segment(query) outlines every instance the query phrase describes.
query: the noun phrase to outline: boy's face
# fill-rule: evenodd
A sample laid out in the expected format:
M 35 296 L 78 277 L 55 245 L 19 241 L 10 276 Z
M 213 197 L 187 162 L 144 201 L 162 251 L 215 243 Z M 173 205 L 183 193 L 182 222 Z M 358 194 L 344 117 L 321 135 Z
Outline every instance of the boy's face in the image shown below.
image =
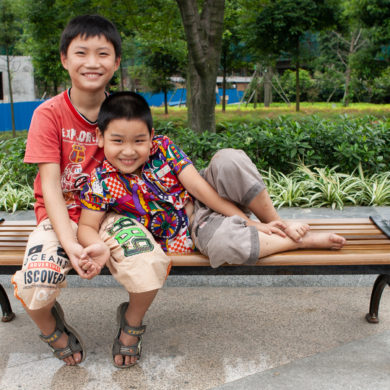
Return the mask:
M 127 174 L 135 174 L 140 176 L 143 165 L 149 158 L 150 150 L 152 146 L 152 139 L 154 135 L 154 129 L 150 135 L 147 125 L 143 121 L 136 119 L 132 120 L 122 119 L 115 119 L 110 122 L 103 135 L 99 130 L 97 131 L 98 137 L 98 146 L 104 148 L 104 153 L 107 160 L 122 173 Z
M 91 37 L 85 39 L 78 36 L 73 39 L 68 48 L 66 55 L 61 54 L 61 61 L 63 66 L 69 73 L 72 83 L 72 88 L 79 91 L 86 92 L 98 92 L 105 89 L 106 86 L 119 66 L 120 62 L 120 58 L 116 58 L 115 51 L 113 44 L 106 39 L 103 35 Z

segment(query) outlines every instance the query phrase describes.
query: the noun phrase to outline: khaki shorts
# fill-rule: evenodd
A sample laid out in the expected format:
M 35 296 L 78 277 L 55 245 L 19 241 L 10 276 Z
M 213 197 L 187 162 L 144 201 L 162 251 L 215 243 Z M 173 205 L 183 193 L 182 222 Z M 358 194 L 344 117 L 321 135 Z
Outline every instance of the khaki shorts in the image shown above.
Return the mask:
M 102 239 L 110 249 L 111 253 L 107 266 L 114 277 L 130 293 L 140 293 L 161 288 L 166 278 L 170 263 L 169 259 L 147 229 L 135 220 L 113 213 L 108 213 L 101 226 L 99 234 Z M 15 289 L 15 295 L 29 310 L 35 310 L 44 307 L 55 300 L 59 294 L 62 287 L 66 287 L 66 276 L 72 267 L 66 254 L 60 244 L 49 220 L 48 219 L 41 222 L 30 235 L 26 250 L 22 269 L 16 272 L 12 279 Z M 76 234 L 77 224 L 72 221 L 72 226 Z
M 195 201 L 194 219 L 191 228 L 191 235 L 198 250 L 209 257 L 211 266 L 215 268 L 225 263 L 234 264 L 253 264 L 257 262 L 260 254 L 260 245 L 258 232 L 256 228 L 252 226 L 248 227 L 245 220 L 238 216 L 226 217 L 213 211 L 200 202 Z M 249 216 L 250 214 L 248 206 L 259 193 L 265 189 L 265 185 L 256 167 L 244 151 L 233 149 L 224 149 L 217 152 L 213 157 L 208 167 L 201 173 L 205 180 L 217 191 L 220 196 L 233 202 Z

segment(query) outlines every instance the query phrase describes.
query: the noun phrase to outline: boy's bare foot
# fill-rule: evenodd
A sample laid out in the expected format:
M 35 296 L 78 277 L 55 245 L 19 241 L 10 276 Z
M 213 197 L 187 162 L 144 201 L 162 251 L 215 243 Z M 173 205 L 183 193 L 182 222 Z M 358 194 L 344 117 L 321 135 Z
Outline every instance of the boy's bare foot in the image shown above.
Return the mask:
M 284 221 L 287 227 L 284 230 L 284 231 L 288 237 L 289 237 L 296 242 L 300 242 L 305 235 L 310 229 L 310 227 L 308 224 L 297 222 L 286 222 Z
M 301 248 L 311 248 L 316 249 L 314 248 L 325 249 L 336 249 L 334 250 L 340 249 L 345 245 L 346 239 L 338 234 L 332 233 L 322 233 L 309 231 L 303 236 L 299 246 Z

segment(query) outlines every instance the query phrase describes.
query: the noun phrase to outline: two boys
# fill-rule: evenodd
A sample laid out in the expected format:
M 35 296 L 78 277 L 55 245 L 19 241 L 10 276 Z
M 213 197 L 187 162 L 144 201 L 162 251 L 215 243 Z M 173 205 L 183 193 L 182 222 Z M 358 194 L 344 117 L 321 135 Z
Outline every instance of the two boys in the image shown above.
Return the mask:
M 113 275 L 128 290 L 130 301 L 119 305 L 117 313 L 119 329 L 112 350 L 114 364 L 121 368 L 136 364 L 141 352 L 141 339 L 145 329 L 142 319 L 166 277 L 170 262 L 162 250 L 184 252 L 193 250 L 194 246 L 210 257 L 212 265 L 216 267 L 226 261 L 249 264 L 266 255 L 299 247 L 342 247 L 344 238 L 334 235 L 320 235 L 309 232 L 306 225 L 287 225 L 280 220 L 256 169 L 243 152 L 230 150 L 217 153 L 202 178 L 184 153 L 166 137 L 155 137 L 149 107 L 138 95 L 130 93 L 117 94 L 106 99 L 105 87 L 120 64 L 120 37 L 114 26 L 102 17 L 85 15 L 72 20 L 62 33 L 60 49 L 62 65 L 68 70 L 72 83 L 70 89 L 42 104 L 34 114 L 29 133 L 25 162 L 38 163 L 39 171 L 35 184 L 37 227 L 30 237 L 22 270 L 14 275 L 15 294 L 23 303 L 27 312 L 41 331 L 41 339 L 49 344 L 57 357 L 69 365 L 79 364 L 87 354 L 80 336 L 65 320 L 61 307 L 56 300 L 60 288 L 66 286 L 65 277 L 72 266 L 82 278 L 91 279 L 106 263 Z M 251 221 L 246 214 L 249 209 L 264 223 Z M 97 137 L 95 132 L 99 109 L 104 101 L 99 117 Z M 85 208 L 79 223 L 82 202 Z M 84 185 L 83 195 L 80 201 L 80 190 Z M 78 241 L 76 234 L 78 222 Z

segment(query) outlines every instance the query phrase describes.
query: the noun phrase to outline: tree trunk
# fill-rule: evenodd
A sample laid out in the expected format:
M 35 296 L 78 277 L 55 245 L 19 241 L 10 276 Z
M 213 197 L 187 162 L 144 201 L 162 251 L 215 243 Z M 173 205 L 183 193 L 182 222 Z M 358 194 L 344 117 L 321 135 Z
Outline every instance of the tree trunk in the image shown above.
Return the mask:
M 223 79 L 222 86 L 223 90 L 222 99 L 222 112 L 225 112 L 226 110 L 226 80 L 227 74 L 226 63 L 227 65 L 226 57 L 226 53 L 224 53 L 222 62 L 223 72 Z
M 196 0 L 176 0 L 180 10 L 187 42 L 189 62 L 188 66 L 187 89 L 188 123 L 190 128 L 198 132 L 208 131 L 215 132 L 215 104 L 216 98 L 215 91 L 216 81 L 221 51 L 225 0 L 204 0 L 201 13 L 198 12 L 198 5 Z
M 355 38 L 353 35 L 351 38 L 348 56 L 346 60 L 345 82 L 345 87 L 343 99 L 343 106 L 346 107 L 349 105 L 349 88 L 351 76 L 351 72 L 350 57 L 355 51 L 354 45 L 355 43 Z
M 120 64 L 120 91 L 124 91 L 125 90 L 124 83 L 124 70 L 121 62 Z
M 265 107 L 269 107 L 272 102 L 272 68 L 273 67 L 269 66 L 265 68 L 264 73 L 264 105 Z
M 168 113 L 168 103 L 167 88 L 164 88 L 163 93 L 164 91 L 164 107 L 165 115 L 169 114 Z
M 300 67 L 299 58 L 299 50 L 300 52 L 299 43 L 299 38 L 297 42 L 296 61 L 296 112 L 300 111 L 300 89 L 299 70 L 299 65 Z
M 12 85 L 12 79 L 11 74 L 9 52 L 8 46 L 6 46 L 6 57 L 7 69 L 8 79 L 9 95 L 11 112 L 12 132 L 12 136 L 16 138 L 16 136 L 15 116 L 14 111 L 13 92 Z
M 345 89 L 343 99 L 343 105 L 344 107 L 348 107 L 349 103 L 349 89 L 351 74 L 351 70 L 350 65 L 348 60 L 348 63 L 345 74 Z

